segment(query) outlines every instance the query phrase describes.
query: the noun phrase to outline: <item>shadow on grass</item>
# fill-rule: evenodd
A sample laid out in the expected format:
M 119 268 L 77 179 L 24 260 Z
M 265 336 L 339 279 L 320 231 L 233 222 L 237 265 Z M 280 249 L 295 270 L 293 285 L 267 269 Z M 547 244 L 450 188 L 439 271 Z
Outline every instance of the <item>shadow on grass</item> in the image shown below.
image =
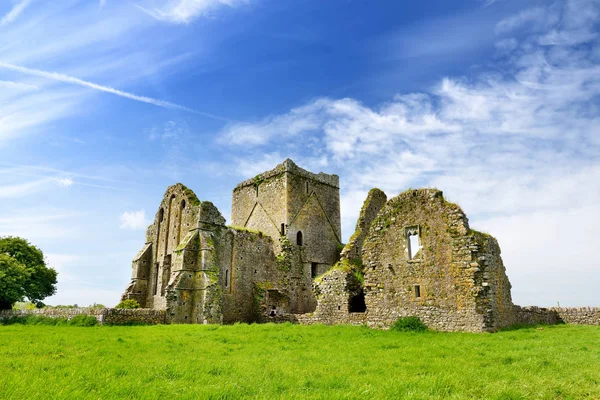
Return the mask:
M 532 330 L 537 329 L 539 330 L 559 325 L 563 325 L 566 324 L 562 321 L 560 321 L 555 324 L 516 324 L 505 327 L 500 329 L 498 332 L 514 331 L 521 330 Z

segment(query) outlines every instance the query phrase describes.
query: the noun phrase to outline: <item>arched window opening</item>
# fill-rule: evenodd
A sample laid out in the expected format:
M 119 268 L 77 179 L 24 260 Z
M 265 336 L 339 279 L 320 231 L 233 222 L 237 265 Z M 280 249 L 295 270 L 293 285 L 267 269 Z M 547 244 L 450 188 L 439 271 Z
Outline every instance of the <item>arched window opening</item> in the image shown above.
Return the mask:
M 157 239 L 155 249 L 155 259 L 158 259 L 159 251 L 160 236 L 160 232 L 163 220 L 164 220 L 164 209 L 161 207 L 158 214 L 158 221 L 156 229 L 156 237 Z
M 303 246 L 303 235 L 301 231 L 298 231 L 297 234 L 297 245 L 299 246 Z
M 178 246 L 180 242 L 181 238 L 182 222 L 182 217 L 186 204 L 185 200 L 183 199 L 180 204 L 180 211 L 178 217 L 178 229 L 176 239 L 176 244 L 174 245 Z
M 171 214 L 173 210 L 173 202 L 175 199 L 175 195 L 173 194 L 170 198 L 169 204 L 167 212 L 166 225 L 166 234 L 164 240 L 164 254 L 166 255 L 169 251 L 169 243 L 173 241 L 174 238 L 170 240 L 171 235 L 175 232 L 172 231 L 174 227 L 170 226 L 173 225 L 173 221 L 171 221 Z

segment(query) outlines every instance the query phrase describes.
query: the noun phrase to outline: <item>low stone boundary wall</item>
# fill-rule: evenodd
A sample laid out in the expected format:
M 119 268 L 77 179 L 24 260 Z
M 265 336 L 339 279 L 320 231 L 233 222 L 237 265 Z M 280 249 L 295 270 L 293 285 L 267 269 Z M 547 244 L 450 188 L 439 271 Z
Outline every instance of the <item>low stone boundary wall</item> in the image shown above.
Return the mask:
M 553 307 L 548 309 L 558 314 L 559 318 L 564 322 L 570 324 L 593 325 L 600 325 L 600 307 Z
M 101 324 L 103 320 L 103 312 L 107 309 L 101 309 L 85 308 L 81 308 L 50 308 L 27 310 L 0 310 L 0 320 L 7 319 L 13 317 L 42 316 L 52 318 L 65 318 L 69 320 L 78 315 L 85 315 L 94 316 Z
M 553 325 L 561 322 L 558 313 L 550 309 L 534 306 L 527 306 L 525 307 L 514 305 L 515 315 L 515 324 L 535 325 L 542 324 Z
M 553 324 L 562 323 L 586 325 L 600 325 L 600 307 L 556 307 L 544 308 L 532 306 L 527 307 L 515 306 L 515 315 L 516 323 L 521 324 Z
M 46 309 L 22 310 L 4 310 L 0 311 L 0 320 L 8 319 L 12 317 L 41 316 L 52 318 L 65 318 L 69 320 L 78 315 L 83 315 L 94 316 L 98 321 L 100 325 L 153 324 L 162 324 L 166 323 L 166 312 L 163 310 L 141 309 L 117 309 L 113 308 L 105 309 L 79 308 L 44 308 Z
M 142 309 L 104 309 L 102 324 L 113 325 L 142 324 L 166 324 L 166 311 L 162 310 Z
M 337 324 L 352 325 L 362 325 L 367 324 L 367 313 L 345 313 L 341 314 L 335 318 L 327 318 L 322 316 L 316 315 L 314 312 L 309 314 L 299 314 L 295 315 L 298 322 L 305 325 L 320 324 L 333 325 Z

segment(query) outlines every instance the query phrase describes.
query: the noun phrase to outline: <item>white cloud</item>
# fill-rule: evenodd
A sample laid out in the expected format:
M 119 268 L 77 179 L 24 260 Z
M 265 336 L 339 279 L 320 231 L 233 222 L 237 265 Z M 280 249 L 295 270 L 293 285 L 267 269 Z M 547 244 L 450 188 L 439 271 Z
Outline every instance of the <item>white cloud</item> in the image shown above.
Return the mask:
M 12 22 L 28 7 L 32 0 L 22 0 L 18 1 L 6 15 L 0 19 L 0 27 L 8 24 Z
M 556 23 L 556 14 L 547 8 L 537 7 L 533 7 L 522 11 L 517 14 L 502 20 L 496 26 L 496 33 L 507 33 L 527 25 L 528 29 L 533 30 L 542 29 Z
M 140 210 L 138 211 L 127 211 L 122 213 L 120 217 L 120 229 L 142 230 L 146 228 L 149 222 L 146 218 L 145 210 Z
M 28 91 L 31 90 L 35 90 L 39 89 L 38 87 L 34 85 L 26 84 L 19 82 L 8 81 L 0 80 L 0 88 L 11 89 L 24 90 Z
M 600 89 L 599 44 L 593 29 L 600 13 L 589 1 L 568 1 L 563 9 L 553 5 L 527 10 L 498 24 L 497 31 L 501 35 L 519 29 L 523 32 L 511 38 L 498 37 L 502 58 L 487 72 L 473 78 L 444 78 L 428 93 L 403 94 L 378 107 L 367 106 L 354 99 L 321 98 L 295 108 L 286 113 L 265 118 L 259 122 L 230 124 L 221 133 L 220 142 L 246 154 L 249 158 L 239 164 L 241 169 L 251 171 L 253 165 L 275 164 L 289 154 L 311 159 L 325 159 L 330 171 L 339 171 L 340 179 L 344 237 L 351 235 L 363 195 L 372 187 L 380 187 L 391 197 L 410 187 L 439 186 L 451 201 L 458 201 L 470 217 L 474 228 L 483 228 L 499 237 L 509 274 L 515 285 L 515 301 L 535 304 L 535 293 L 544 292 L 545 287 L 557 288 L 563 273 L 571 281 L 597 282 L 600 278 L 595 263 L 598 257 L 593 243 L 600 241 L 597 201 L 600 196 L 600 121 L 597 105 Z M 583 241 L 558 249 L 566 234 L 563 227 L 570 231 L 582 227 L 587 234 Z M 556 300 L 568 305 L 568 290 L 563 290 L 558 299 L 538 298 L 545 306 Z M 514 271 L 529 271 L 538 265 L 546 274 L 524 276 Z M 512 230 L 519 239 L 518 243 L 509 237 Z
M 176 24 L 186 24 L 201 16 L 207 15 L 207 13 L 223 6 L 234 7 L 248 2 L 246 0 L 169 0 L 160 7 L 149 8 L 138 5 L 139 8 L 154 18 L 158 20 Z
M 58 182 L 61 187 L 69 187 L 73 185 L 74 183 L 74 181 L 70 178 L 62 178 L 61 180 L 60 178 Z
M 17 236 L 26 238 L 34 243 L 51 240 L 58 240 L 63 241 L 68 238 L 76 238 L 80 236 L 81 232 L 74 221 L 80 218 L 81 214 L 63 210 L 39 210 L 39 206 L 38 209 L 20 210 L 16 212 L 12 212 L 7 216 L 0 215 L 0 236 Z
M 41 190 L 49 184 L 53 180 L 49 178 L 45 178 L 32 181 L 15 184 L 0 185 L 0 198 L 13 198 L 26 196 L 32 194 Z

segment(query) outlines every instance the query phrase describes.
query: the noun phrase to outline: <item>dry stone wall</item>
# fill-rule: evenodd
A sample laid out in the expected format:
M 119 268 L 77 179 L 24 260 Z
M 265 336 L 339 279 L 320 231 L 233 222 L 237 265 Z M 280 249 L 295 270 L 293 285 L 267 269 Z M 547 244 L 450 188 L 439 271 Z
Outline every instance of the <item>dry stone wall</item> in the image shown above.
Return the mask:
M 46 309 L 24 310 L 4 310 L 0 311 L 0 320 L 4 320 L 13 317 L 40 316 L 51 318 L 64 318 L 68 320 L 79 315 L 93 316 L 97 319 L 100 325 L 156 324 L 164 324 L 166 321 L 165 317 L 167 313 L 163 310 L 141 309 L 120 309 L 110 308 L 106 309 L 84 308 L 44 308 Z
M 562 322 L 570 324 L 593 325 L 600 325 L 600 307 L 554 307 L 549 309 L 552 312 L 557 313 L 560 320 Z

